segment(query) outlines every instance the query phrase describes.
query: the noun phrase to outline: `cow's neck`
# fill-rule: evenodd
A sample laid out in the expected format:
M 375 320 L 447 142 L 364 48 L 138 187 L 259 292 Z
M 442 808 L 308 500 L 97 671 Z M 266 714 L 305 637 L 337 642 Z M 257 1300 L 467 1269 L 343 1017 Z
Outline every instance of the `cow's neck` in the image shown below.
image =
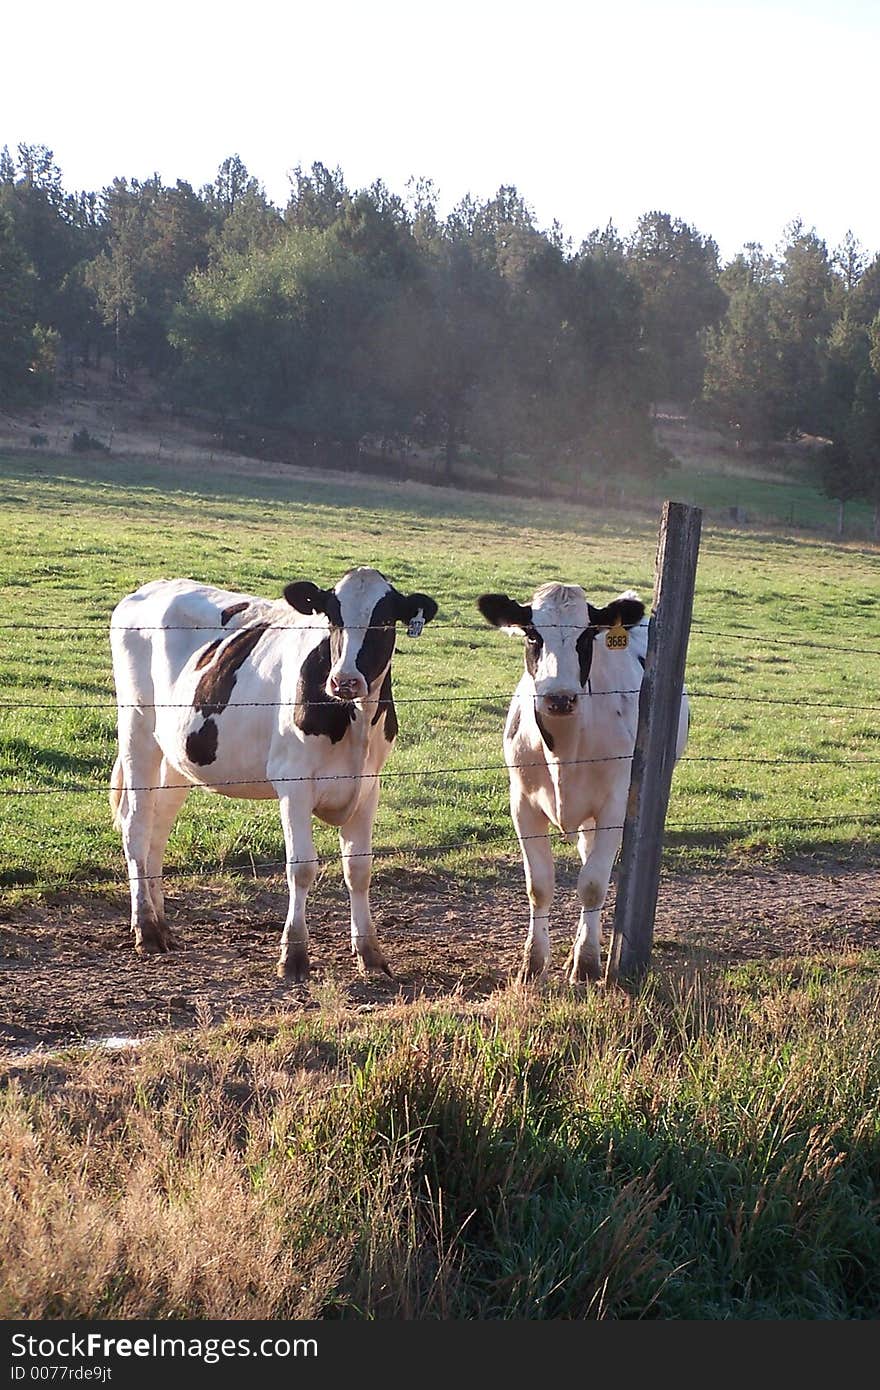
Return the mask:
M 580 719 L 577 714 L 565 718 L 552 719 L 553 751 L 547 750 L 548 769 L 553 790 L 556 810 L 556 822 L 560 829 L 567 831 L 577 828 L 573 823 L 577 818 L 576 808 L 570 804 L 573 795 L 577 793 L 578 779 L 572 775 L 579 770 L 571 764 L 578 758 L 579 745 Z
M 352 724 L 352 736 L 362 738 L 365 749 L 376 729 L 381 732 L 386 709 L 389 705 L 393 709 L 391 678 L 391 661 L 368 688 L 368 693 L 364 701 L 356 704 L 357 715 Z
M 599 640 L 594 645 L 594 657 L 590 677 L 591 688 L 594 693 L 608 694 L 612 692 L 637 693 L 641 682 L 642 669 L 640 664 L 635 668 L 635 662 L 628 659 L 629 653 L 610 653 L 605 649 L 604 641 Z

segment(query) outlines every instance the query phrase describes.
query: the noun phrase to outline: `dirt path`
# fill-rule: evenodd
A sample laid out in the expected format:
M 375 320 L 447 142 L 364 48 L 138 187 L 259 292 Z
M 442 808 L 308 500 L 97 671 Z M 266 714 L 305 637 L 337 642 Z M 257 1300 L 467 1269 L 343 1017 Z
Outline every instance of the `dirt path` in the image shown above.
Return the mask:
M 180 1029 L 242 1013 L 261 1015 L 314 1005 L 328 987 L 353 1007 L 375 1008 L 391 1001 L 460 991 L 469 998 L 484 996 L 508 981 L 517 968 L 525 933 L 525 896 L 518 880 L 466 894 L 453 887 L 418 893 L 386 886 L 375 894 L 378 929 L 396 978 L 359 978 L 348 951 L 346 898 L 340 886 L 321 885 L 310 898 L 313 977 L 312 989 L 282 984 L 273 975 L 286 899 L 282 883 L 258 890 L 244 905 L 232 905 L 221 890 L 168 896 L 172 921 L 184 948 L 167 956 L 140 960 L 133 953 L 124 902 L 69 894 L 49 903 L 0 912 L 0 1046 L 14 1049 L 115 1036 L 139 1037 L 166 1029 Z M 880 873 L 868 870 L 824 866 L 670 876 L 663 883 L 655 937 L 655 966 L 696 949 L 707 958 L 733 961 L 851 951 L 880 944 Z M 573 885 L 561 878 L 554 921 L 552 972 L 560 978 L 576 920 Z

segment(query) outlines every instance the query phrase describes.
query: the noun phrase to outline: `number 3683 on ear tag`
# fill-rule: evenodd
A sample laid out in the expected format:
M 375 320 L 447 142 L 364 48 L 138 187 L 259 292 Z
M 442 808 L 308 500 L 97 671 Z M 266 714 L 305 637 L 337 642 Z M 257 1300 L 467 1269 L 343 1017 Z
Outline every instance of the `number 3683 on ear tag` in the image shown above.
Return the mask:
M 614 626 L 607 630 L 606 635 L 606 648 L 613 650 L 624 650 L 628 645 L 628 632 L 619 621 Z
M 409 621 L 407 629 L 407 635 L 412 638 L 420 637 L 423 631 L 425 624 L 425 619 L 420 608 L 416 615 L 412 617 Z

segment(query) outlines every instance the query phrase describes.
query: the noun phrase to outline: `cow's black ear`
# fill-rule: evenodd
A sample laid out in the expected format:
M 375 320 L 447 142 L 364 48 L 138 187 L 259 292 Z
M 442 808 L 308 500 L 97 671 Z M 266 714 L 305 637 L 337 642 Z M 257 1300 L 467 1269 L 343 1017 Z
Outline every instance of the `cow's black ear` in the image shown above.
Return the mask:
M 429 622 L 437 615 L 438 605 L 434 599 L 422 593 L 417 592 L 409 595 L 403 595 L 396 592 L 397 598 L 395 609 L 395 615 L 398 621 L 409 622 L 420 613 L 425 622 Z
M 639 599 L 626 597 L 622 597 L 609 604 L 615 624 L 619 621 L 622 625 L 629 626 L 639 623 L 645 615 L 645 604 Z
M 505 594 L 490 593 L 479 596 L 477 605 L 484 618 L 491 624 L 497 627 L 527 627 L 532 621 L 532 608 L 528 605 L 522 605 Z
M 310 581 L 297 581 L 289 584 L 284 588 L 283 595 L 288 604 L 300 613 L 307 614 L 324 612 L 329 594 Z
M 614 600 L 604 608 L 598 609 L 588 602 L 588 612 L 591 624 L 598 627 L 615 626 L 620 623 L 626 626 L 637 624 L 645 615 L 645 604 L 636 598 L 622 597 Z

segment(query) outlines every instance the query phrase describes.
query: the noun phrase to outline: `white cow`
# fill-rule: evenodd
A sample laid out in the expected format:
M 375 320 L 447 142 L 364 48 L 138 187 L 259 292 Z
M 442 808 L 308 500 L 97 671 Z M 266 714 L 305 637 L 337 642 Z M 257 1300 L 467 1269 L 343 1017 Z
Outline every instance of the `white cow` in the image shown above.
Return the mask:
M 111 642 L 118 707 L 119 753 L 111 777 L 111 807 L 122 838 L 130 881 L 135 948 L 141 953 L 165 951 L 175 943 L 165 923 L 162 884 L 163 858 L 172 824 L 192 785 L 199 785 L 229 796 L 278 799 L 285 842 L 290 902 L 282 937 L 278 974 L 301 982 L 308 978 L 309 964 L 305 903 L 318 869 L 312 831 L 312 815 L 338 827 L 345 879 L 351 899 L 351 945 L 360 969 L 388 970 L 371 918 L 369 901 L 372 831 L 379 793 L 379 773 L 391 750 L 398 729 L 390 674 L 398 621 L 431 620 L 438 610 L 434 599 L 420 593 L 404 596 L 377 570 L 363 567 L 348 571 L 330 591 L 304 580 L 287 585 L 283 600 L 267 600 L 182 579 L 151 581 L 119 602 L 111 619 Z
M 600 977 L 600 917 L 622 835 L 638 721 L 638 700 L 647 646 L 644 604 L 629 590 L 600 609 L 589 603 L 581 586 L 549 582 L 538 588 L 529 604 L 522 605 L 504 594 L 483 594 L 477 604 L 487 621 L 525 640 L 525 671 L 510 704 L 503 740 L 505 759 L 510 768 L 510 803 L 514 825 L 521 845 L 531 912 L 520 979 L 528 980 L 545 972 L 549 957 L 549 917 L 554 887 L 554 863 L 549 834 L 550 825 L 577 840 L 582 863 L 577 886 L 581 909 L 569 976 L 572 983 Z M 683 694 L 675 759 L 685 747 L 688 725 L 688 699 Z

